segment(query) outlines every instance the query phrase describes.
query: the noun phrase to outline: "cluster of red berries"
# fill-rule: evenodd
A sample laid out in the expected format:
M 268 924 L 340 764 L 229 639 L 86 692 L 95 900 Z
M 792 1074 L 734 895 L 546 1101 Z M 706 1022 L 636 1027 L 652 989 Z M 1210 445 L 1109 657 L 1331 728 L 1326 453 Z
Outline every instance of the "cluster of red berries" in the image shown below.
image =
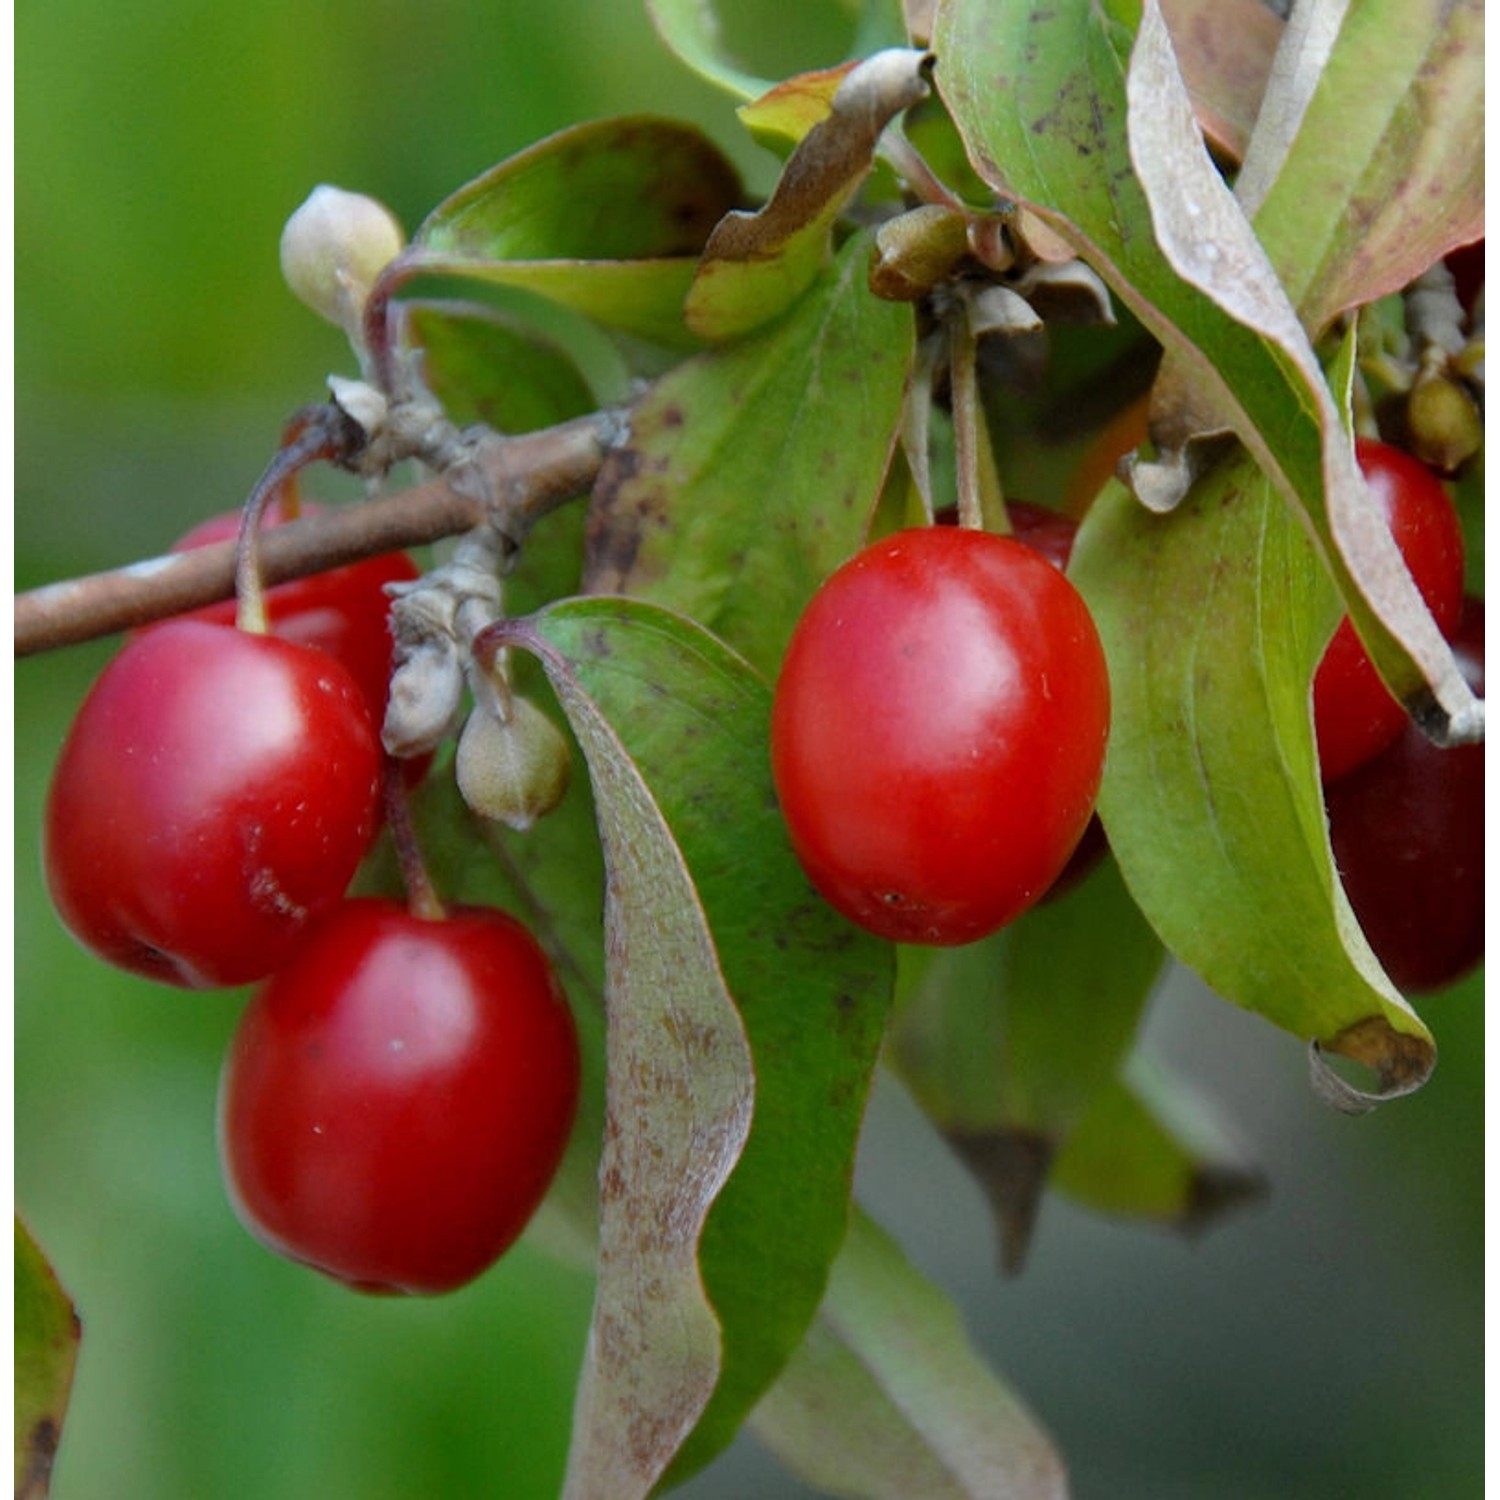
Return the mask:
M 440 914 L 346 892 L 381 823 L 383 759 L 378 730 L 392 661 L 385 585 L 418 576 L 409 558 L 393 554 L 267 591 L 268 634 L 237 629 L 229 604 L 138 631 L 98 678 L 74 721 L 57 762 L 44 819 L 44 863 L 51 896 L 65 924 L 86 948 L 124 969 L 192 989 L 265 982 L 239 1020 L 220 1081 L 219 1149 L 230 1198 L 246 1226 L 273 1249 L 363 1290 L 439 1293 L 471 1281 L 514 1242 L 545 1194 L 571 1131 L 579 1084 L 578 1045 L 570 1009 L 543 949 L 522 925 L 500 911 L 458 907 Z M 236 516 L 205 523 L 178 546 L 201 545 L 233 533 Z
M 1063 515 L 1013 503 L 1010 538 L 947 525 L 901 532 L 866 549 L 826 580 L 797 626 L 778 681 L 772 720 L 772 771 L 794 848 L 817 890 L 852 921 L 891 940 L 940 945 L 967 943 L 993 932 L 1076 877 L 1105 847 L 1093 808 L 1102 775 L 1111 706 L 1104 653 L 1085 604 L 1064 575 L 1077 523 Z M 1385 688 L 1346 617 L 1336 631 L 1314 677 L 1313 712 L 1335 857 L 1350 901 L 1377 955 L 1398 984 L 1412 990 L 1439 988 L 1459 977 L 1482 956 L 1482 749 L 1432 747 Z M 1463 543 L 1456 509 L 1439 479 L 1409 456 L 1385 444 L 1361 439 L 1356 456 L 1416 584 L 1478 691 L 1482 692 L 1482 611 L 1477 600 L 1465 601 Z

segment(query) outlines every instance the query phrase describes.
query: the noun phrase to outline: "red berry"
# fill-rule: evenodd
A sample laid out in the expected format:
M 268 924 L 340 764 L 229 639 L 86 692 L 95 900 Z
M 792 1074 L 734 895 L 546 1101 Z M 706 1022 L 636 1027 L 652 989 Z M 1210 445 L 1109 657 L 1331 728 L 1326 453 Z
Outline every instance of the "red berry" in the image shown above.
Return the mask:
M 1066 571 L 1078 529 L 1078 521 L 1062 513 L 1022 501 L 1007 500 L 1006 512 L 1015 538 L 1041 555 L 1060 571 Z
M 219 1143 L 226 1184 L 239 1218 L 268 1247 L 363 1291 L 437 1293 L 457 1288 L 480 1274 L 516 1240 L 547 1191 L 569 1136 L 580 1083 L 576 1032 L 563 992 L 541 947 L 521 924 L 496 910 L 454 908 L 444 920 L 423 920 L 392 901 L 361 899 L 348 901 L 316 925 L 291 961 L 252 998 L 233 1040 L 219 1087 Z
M 379 807 L 380 752 L 367 707 L 348 672 L 325 654 L 283 640 L 192 620 L 177 620 L 138 635 L 107 666 L 80 707 L 55 767 L 44 820 L 44 859 L 51 896 L 64 922 L 83 945 L 110 962 L 152 978 L 191 987 L 230 986 L 263 977 L 284 960 L 310 919 L 339 900 L 373 836 Z
M 1416 460 L 1386 444 L 1360 439 L 1355 452 L 1375 500 L 1382 511 L 1416 585 L 1445 637 L 1457 626 L 1462 603 L 1464 563 L 1463 540 L 1456 509 L 1440 482 Z M 1319 664 L 1313 683 L 1313 708 L 1322 778 L 1329 783 L 1366 761 L 1400 734 L 1409 719 L 1404 709 L 1383 685 L 1346 615 L 1339 624 Z
M 1058 570 L 1021 542 L 968 529 L 936 527 L 900 532 L 866 549 L 826 580 L 796 628 L 776 687 L 771 736 L 774 778 L 793 846 L 817 889 L 840 911 L 871 931 L 893 940 L 947 945 L 970 942 L 1000 928 L 1037 900 L 1058 876 L 1087 826 L 1101 777 L 1109 717 L 1109 689 L 1102 646 L 1082 598 Z
M 389 628 L 387 583 L 412 581 L 421 575 L 409 555 L 396 551 L 268 588 L 264 596 L 270 630 L 279 637 L 328 652 L 344 663 L 364 693 L 377 727 L 383 722 L 392 663 L 393 644 Z M 171 551 L 180 552 L 237 537 L 241 514 L 232 512 L 210 518 L 196 526 L 175 543 Z M 236 605 L 231 599 L 194 611 L 188 617 L 228 625 L 235 622 Z M 272 503 L 263 522 L 268 529 L 286 521 L 279 504 Z M 303 502 L 299 514 L 309 517 L 320 512 L 318 505 Z
M 1484 754 L 1482 745 L 1437 748 L 1414 726 L 1408 725 L 1390 746 L 1326 790 L 1331 843 L 1345 892 L 1371 946 L 1392 980 L 1404 991 L 1419 992 L 1442 988 L 1459 978 L 1484 956 Z M 1473 690 L 1483 696 L 1483 607 L 1479 600 L 1467 600 L 1454 642 L 1456 656 Z

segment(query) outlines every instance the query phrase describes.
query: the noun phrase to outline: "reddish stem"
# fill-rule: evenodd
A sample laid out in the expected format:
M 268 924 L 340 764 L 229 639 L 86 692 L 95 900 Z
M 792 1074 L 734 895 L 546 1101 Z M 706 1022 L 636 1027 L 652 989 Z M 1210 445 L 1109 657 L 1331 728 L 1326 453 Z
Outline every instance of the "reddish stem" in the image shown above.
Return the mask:
M 428 872 L 410 812 L 403 763 L 399 758 L 387 755 L 383 762 L 383 792 L 386 817 L 407 895 L 408 907 L 413 915 L 424 920 L 437 921 L 446 920 L 447 913 Z
M 349 423 L 334 408 L 324 406 L 307 409 L 291 420 L 284 431 L 283 444 L 261 475 L 244 504 L 236 547 L 235 588 L 238 602 L 237 623 L 240 629 L 264 634 L 269 626 L 264 601 L 265 582 L 260 560 L 260 540 L 265 512 L 273 499 L 294 481 L 302 469 L 315 462 L 338 458 L 347 452 L 350 440 Z

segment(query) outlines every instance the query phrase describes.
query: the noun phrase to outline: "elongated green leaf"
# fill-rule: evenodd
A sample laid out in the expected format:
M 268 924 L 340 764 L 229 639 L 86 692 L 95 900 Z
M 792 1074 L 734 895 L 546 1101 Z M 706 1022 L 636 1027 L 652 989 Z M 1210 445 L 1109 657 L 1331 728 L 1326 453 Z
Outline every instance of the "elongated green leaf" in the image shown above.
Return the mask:
M 593 121 L 560 131 L 485 173 L 440 204 L 417 231 L 411 246 L 383 276 L 391 288 L 417 275 L 454 275 L 521 288 L 565 304 L 604 324 L 660 343 L 691 344 L 680 313 L 700 252 L 713 226 L 739 201 L 740 183 L 733 165 L 697 129 L 648 115 Z
M 785 319 L 753 338 L 700 355 L 661 378 L 633 412 L 630 441 L 607 462 L 595 490 L 585 583 L 593 591 L 631 594 L 679 610 L 730 642 L 764 672 L 774 673 L 796 618 L 824 577 L 859 547 L 877 500 L 901 414 L 901 398 L 913 347 L 910 310 L 870 296 L 864 281 L 872 237 L 865 233 L 851 239 L 834 266 Z
M 70 1394 L 81 1331 L 75 1310 L 35 1240 L 17 1217 L 15 1224 L 14 1292 L 14 1406 L 15 1492 L 19 1500 L 43 1500 L 49 1489 L 51 1471 Z
M 1115 480 L 1104 488 L 1081 527 L 1069 572 L 1089 602 L 1106 648 L 1114 700 L 1112 731 L 1099 809 L 1130 891 L 1169 948 L 1220 993 L 1286 1029 L 1374 1067 L 1388 1092 L 1406 1091 L 1426 1079 L 1435 1055 L 1428 1030 L 1384 977 L 1347 908 L 1329 853 L 1309 706 L 1309 684 L 1339 607 L 1307 537 L 1249 457 L 1239 453 L 1201 478 L 1182 507 L 1166 517 L 1150 514 Z
M 1265 1176 L 1251 1164 L 1247 1151 L 1220 1118 L 1214 1104 L 1158 1062 L 1137 1050 L 1128 1060 L 1122 1074 L 1098 1094 L 1055 1160 L 1052 1185 L 1072 1200 L 1097 1211 L 1196 1233 L 1265 1194 Z
M 727 215 L 711 234 L 685 308 L 688 325 L 706 340 L 736 338 L 780 315 L 807 291 L 829 260 L 833 223 L 873 165 L 881 133 L 890 120 L 928 95 L 925 53 L 903 48 L 878 53 L 849 71 L 833 92 L 828 113 L 809 130 L 789 159 L 770 201 L 754 213 L 737 212 Z
M 966 1338 L 953 1305 L 909 1263 L 897 1245 L 863 1213 L 856 1214 L 816 1324 L 779 1381 L 757 1409 L 753 1421 L 756 1433 L 790 1470 L 831 1495 L 866 1500 L 1062 1500 L 1068 1492 L 1063 1465 L 1049 1438 L 1021 1402 L 980 1359 Z
M 755 1103 L 749 1141 L 703 1227 L 691 1225 L 698 1269 L 722 1334 L 722 1366 L 711 1402 L 669 1477 L 678 1480 L 722 1450 L 803 1336 L 822 1296 L 829 1268 L 844 1237 L 856 1138 L 890 1002 L 892 950 L 850 927 L 813 894 L 789 847 L 774 801 L 766 750 L 771 692 L 746 663 L 697 626 L 666 611 L 627 599 L 568 600 L 507 628 L 510 639 L 539 656 L 576 729 L 589 760 L 613 890 L 618 860 L 638 859 L 641 842 L 671 848 L 679 873 L 633 892 L 644 904 L 641 923 L 664 927 L 695 913 L 711 946 L 712 969 L 676 975 L 668 1019 L 654 1022 L 691 1042 L 699 987 L 737 1005 L 755 1062 Z M 612 1192 L 644 1193 L 643 1183 L 611 1182 L 613 1157 L 629 1139 L 657 1179 L 678 1171 L 655 1156 L 652 1101 L 616 1094 L 617 1068 L 631 1065 L 612 1036 L 601 1243 L 610 1252 Z M 642 991 L 612 948 L 609 1004 L 612 1034 L 622 1006 L 654 1015 L 664 1002 Z M 600 1268 L 649 1308 L 652 1268 L 618 1241 Z M 606 1373 L 619 1403 L 639 1389 L 640 1372 L 621 1362 Z M 656 1447 L 663 1464 L 686 1431 L 675 1422 Z M 654 1062 L 642 1082 L 669 1093 L 676 1087 Z M 629 827 L 611 824 L 648 798 L 652 820 L 631 811 Z M 671 1352 L 642 1345 L 633 1352 L 649 1364 Z M 697 1181 L 705 1167 L 695 1152 L 689 1175 Z M 692 1093 L 701 1093 L 694 1061 Z
M 1110 1084 L 1131 1045 L 1142 1009 L 1164 957 L 1160 941 L 1132 902 L 1112 861 L 1106 861 L 1070 894 L 1034 909 L 991 939 L 956 949 L 902 951 L 900 992 L 890 1054 L 893 1065 L 922 1107 L 985 1187 L 997 1214 L 1002 1262 L 1009 1271 L 1020 1267 L 1052 1159 L 1100 1091 Z
M 1365 492 L 1342 421 L 1291 306 L 1246 221 L 1205 151 L 1155 0 L 1145 0 L 1127 90 L 1122 54 L 1129 35 L 1089 0 L 1070 0 L 995 16 L 986 6 L 951 0 L 938 12 L 938 79 L 978 170 L 994 185 L 1024 200 L 1090 262 L 1163 344 L 1177 368 L 1179 389 L 1193 392 L 1187 418 L 1196 426 L 1208 406 L 1229 423 L 1313 531 L 1354 622 L 1386 682 L 1441 736 L 1468 737 L 1483 719 Z
M 409 305 L 404 311 L 412 339 L 421 350 L 425 383 L 459 426 L 482 421 L 505 433 L 527 432 L 586 413 L 596 404 L 586 381 L 566 352 L 519 322 L 490 309 L 459 304 L 425 303 Z
M 628 1500 L 648 1494 L 707 1404 L 721 1369 L 720 1331 L 697 1270 L 698 1242 L 709 1208 L 745 1145 L 754 1090 L 751 1058 L 689 871 L 658 803 L 606 717 L 569 667 L 544 653 L 543 661 L 588 760 L 605 858 L 608 1036 L 605 1138 L 601 1163 L 598 1281 L 588 1360 L 580 1385 L 565 1495 L 571 1500 Z
M 1257 232 L 1305 321 L 1316 330 L 1342 311 L 1399 289 L 1450 250 L 1484 233 L 1484 0 L 1370 0 L 1349 7 L 1277 174 L 1253 215 Z

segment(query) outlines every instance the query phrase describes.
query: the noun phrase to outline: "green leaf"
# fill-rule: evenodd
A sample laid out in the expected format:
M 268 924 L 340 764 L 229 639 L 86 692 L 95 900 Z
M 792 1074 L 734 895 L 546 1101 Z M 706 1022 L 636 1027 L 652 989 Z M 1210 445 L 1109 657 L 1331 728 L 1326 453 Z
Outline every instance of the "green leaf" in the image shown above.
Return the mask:
M 714 1394 L 669 1478 L 680 1480 L 724 1448 L 807 1330 L 845 1232 L 855 1143 L 890 1001 L 892 950 L 852 928 L 815 896 L 790 850 L 774 799 L 766 750 L 771 692 L 749 666 L 698 626 L 659 608 L 619 598 L 569 600 L 503 628 L 505 639 L 538 654 L 585 749 L 604 840 L 612 928 L 673 929 L 689 920 L 708 949 L 682 946 L 671 974 L 643 975 L 611 939 L 608 983 L 610 1098 L 602 1181 L 601 1286 L 596 1344 L 631 1307 L 637 1320 L 675 1312 L 681 1289 L 659 1310 L 656 1268 L 618 1221 L 666 1211 L 636 1198 L 693 1192 L 694 1214 L 666 1219 L 690 1242 L 722 1336 L 722 1362 Z M 700 1078 L 695 1038 L 707 1003 L 737 1007 L 755 1064 L 755 1098 L 749 1138 L 703 1227 L 695 1195 L 713 1158 L 700 1143 L 688 1164 L 671 1165 L 672 1139 L 660 1144 L 660 1092 L 675 1097 L 678 1058 L 691 1070 L 690 1110 L 706 1104 L 713 1077 Z M 641 1337 L 622 1358 L 590 1375 L 585 1431 L 601 1461 L 630 1463 L 617 1452 L 626 1406 L 635 1403 L 634 1435 L 660 1419 L 652 1464 L 663 1464 L 689 1427 L 685 1407 L 666 1410 L 640 1393 L 662 1350 Z M 617 1177 L 618 1158 L 627 1149 L 640 1181 Z M 704 1397 L 705 1366 L 695 1378 L 696 1397 Z M 636 1078 L 651 1087 L 639 1098 L 630 1091 Z
M 1206 153 L 1155 0 L 1144 3 L 1127 89 L 1122 54 L 1129 34 L 1088 0 L 1060 0 L 1052 6 L 1009 12 L 1001 24 L 981 5 L 951 3 L 939 11 L 937 77 L 978 170 L 995 186 L 1020 198 L 1093 265 L 1167 350 L 1185 406 L 1186 432 L 1227 421 L 1319 538 L 1323 558 L 1373 659 L 1389 686 L 1429 723 L 1435 736 L 1471 737 L 1482 718 L 1365 491 L 1339 411 L 1294 312 L 1247 221 Z
M 575 1500 L 646 1496 L 698 1419 L 718 1379 L 721 1362 L 719 1328 L 697 1269 L 697 1246 L 710 1206 L 745 1145 L 754 1085 L 750 1052 L 684 859 L 650 788 L 604 714 L 567 662 L 517 623 L 512 641 L 538 651 L 587 757 L 604 853 L 608 1082 L 601 1176 L 598 1280 L 589 1358 L 580 1385 L 565 1494 Z M 665 701 L 673 700 L 673 683 L 657 679 Z
M 1341 311 L 1400 289 L 1448 251 L 1484 233 L 1484 102 L 1484 0 L 1370 0 L 1349 7 L 1272 184 L 1254 213 L 1255 228 L 1308 326 L 1319 330 Z
M 630 441 L 607 460 L 594 494 L 586 582 L 591 591 L 631 594 L 676 609 L 726 639 L 766 674 L 774 673 L 796 619 L 821 581 L 859 547 L 877 501 L 901 414 L 902 395 L 912 352 L 911 311 L 869 295 L 864 278 L 873 238 L 866 232 L 849 241 L 833 268 L 786 318 L 749 340 L 698 355 L 660 379 L 632 413 Z
M 1037 907 L 988 940 L 955 949 L 902 949 L 900 990 L 889 1060 L 926 1113 L 980 1180 L 995 1210 L 1004 1267 L 1015 1271 L 1021 1265 L 1051 1161 L 1100 1092 L 1111 1083 L 1132 1043 L 1143 1007 L 1164 959 L 1161 942 L 1140 914 L 1111 860 L 1106 860 L 1075 891 Z
M 572 307 L 606 325 L 649 340 L 680 346 L 693 342 L 681 320 L 681 307 L 709 231 L 740 200 L 740 183 L 734 166 L 697 129 L 647 115 L 588 122 L 556 133 L 482 175 L 440 204 L 417 231 L 411 246 L 382 277 L 388 290 L 416 275 L 455 275 L 525 289 Z
M 1167 945 L 1217 992 L 1291 1032 L 1374 1067 L 1388 1093 L 1409 1090 L 1424 1081 L 1435 1058 L 1430 1033 L 1380 971 L 1348 909 L 1329 852 L 1310 711 L 1310 681 L 1339 609 L 1306 533 L 1247 455 L 1239 452 L 1200 479 L 1181 508 L 1163 517 L 1147 511 L 1115 480 L 1103 489 L 1080 529 L 1069 570 L 1099 625 L 1110 668 L 1114 715 L 1099 810 L 1131 894 Z
M 1220 1118 L 1216 1106 L 1158 1062 L 1137 1050 L 1127 1061 L 1123 1074 L 1098 1093 L 1055 1160 L 1051 1185 L 1077 1203 L 1097 1211 L 1197 1233 L 1264 1195 L 1267 1181 Z
M 699 129 L 674 121 L 643 115 L 608 118 L 562 129 L 481 175 L 439 204 L 415 233 L 413 244 L 429 254 L 472 261 L 564 259 L 617 260 L 696 255 L 716 222 L 737 200 L 741 188 L 735 168 Z
M 675 56 L 703 78 L 743 101 L 754 99 L 771 89 L 774 82 L 748 72 L 730 54 L 723 41 L 717 10 L 712 0 L 647 0 L 647 11 L 661 39 Z
M 856 1213 L 817 1322 L 780 1379 L 757 1409 L 752 1424 L 759 1437 L 793 1473 L 829 1494 L 863 1500 L 1062 1500 L 1068 1494 L 1064 1466 L 1049 1438 L 1022 1403 L 981 1360 L 966 1337 L 953 1304 L 909 1263 L 897 1245 L 863 1213 Z
M 592 411 L 596 403 L 587 383 L 566 351 L 514 319 L 487 307 L 446 303 L 412 303 L 403 308 L 412 340 L 421 350 L 424 381 L 459 426 L 481 421 L 507 434 L 529 432 Z
M 711 234 L 684 310 L 689 327 L 711 342 L 739 337 L 780 315 L 807 291 L 829 260 L 834 222 L 871 169 L 882 131 L 890 120 L 928 95 L 925 53 L 904 48 L 881 52 L 859 64 L 837 83 L 827 115 L 812 126 L 788 160 L 770 200 L 759 211 L 728 213 Z
M 48 1492 L 52 1467 L 69 1398 L 82 1328 L 73 1306 L 34 1239 L 17 1216 L 15 1223 L 14 1279 L 14 1404 L 15 1490 L 18 1500 L 41 1500 Z

